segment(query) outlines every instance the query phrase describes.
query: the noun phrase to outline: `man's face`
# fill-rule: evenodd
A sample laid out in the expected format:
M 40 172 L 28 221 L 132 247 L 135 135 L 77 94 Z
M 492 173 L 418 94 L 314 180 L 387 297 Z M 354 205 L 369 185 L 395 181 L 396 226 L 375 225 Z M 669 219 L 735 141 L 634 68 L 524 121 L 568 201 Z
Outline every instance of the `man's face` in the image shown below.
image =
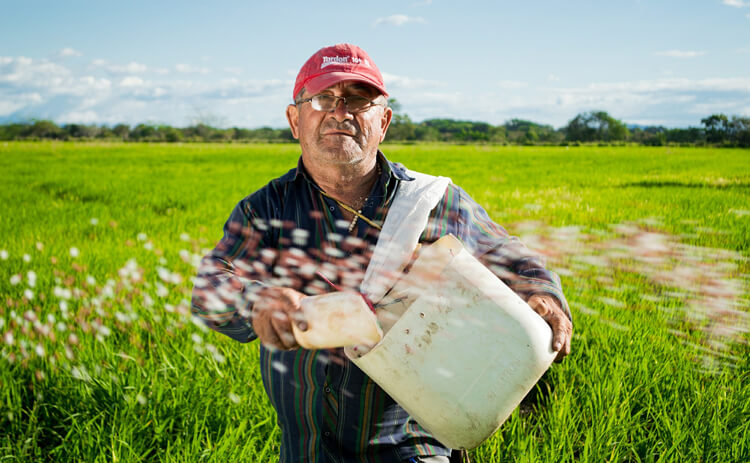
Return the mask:
M 372 106 L 366 111 L 353 114 L 347 111 L 344 102 L 339 100 L 334 112 L 315 111 L 309 102 L 296 105 L 289 105 L 286 113 L 293 136 L 299 139 L 304 160 L 321 164 L 355 164 L 375 157 L 379 143 L 383 140 L 392 117 L 392 109 L 381 106 Z M 369 99 L 383 98 L 378 91 L 367 85 L 351 81 L 345 81 L 323 90 L 321 93 L 345 97 L 355 95 L 363 96 Z M 313 96 L 304 91 L 300 98 L 308 98 Z

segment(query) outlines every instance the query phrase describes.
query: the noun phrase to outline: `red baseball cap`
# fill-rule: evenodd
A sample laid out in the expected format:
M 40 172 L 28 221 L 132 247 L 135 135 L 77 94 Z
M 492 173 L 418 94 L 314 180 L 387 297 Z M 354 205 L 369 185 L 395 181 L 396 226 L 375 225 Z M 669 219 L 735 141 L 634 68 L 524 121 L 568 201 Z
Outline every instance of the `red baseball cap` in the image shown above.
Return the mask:
M 292 98 L 296 97 L 303 87 L 311 94 L 315 94 L 342 81 L 357 81 L 370 85 L 380 91 L 384 96 L 388 96 L 382 76 L 375 64 L 364 50 L 354 45 L 348 44 L 338 44 L 321 49 L 308 59 L 302 67 L 296 79 Z

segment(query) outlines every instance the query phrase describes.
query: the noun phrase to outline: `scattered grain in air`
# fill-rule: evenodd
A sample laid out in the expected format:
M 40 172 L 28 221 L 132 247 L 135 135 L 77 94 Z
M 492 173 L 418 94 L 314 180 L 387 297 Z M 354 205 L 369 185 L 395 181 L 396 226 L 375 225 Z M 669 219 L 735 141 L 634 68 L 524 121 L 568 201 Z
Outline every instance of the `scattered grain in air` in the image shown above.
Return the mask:
M 350 222 L 343 220 L 336 220 L 335 225 L 337 228 L 341 228 L 346 229 L 350 226 Z
M 7 250 L 3 249 L 4 250 L 0 250 L 0 259 L 3 260 L 7 260 L 9 256 Z
M 236 404 L 238 404 L 240 401 L 240 397 L 235 394 L 230 392 L 228 396 L 229 400 Z
M 79 249 L 75 247 L 71 247 L 69 251 L 71 257 L 76 258 L 80 255 Z
M 43 243 L 39 242 L 36 242 L 36 248 L 38 251 L 42 251 L 44 246 Z
M 44 357 L 45 353 L 44 347 L 40 344 L 37 344 L 35 347 L 35 353 L 40 357 Z
M 149 242 L 144 243 L 144 248 L 149 251 L 153 250 L 154 246 L 152 242 L 151 241 L 147 241 Z
M 163 298 L 167 297 L 169 293 L 167 289 L 163 284 L 157 283 L 156 285 L 157 289 L 156 293 L 158 297 Z
M 180 236 L 180 240 L 186 242 L 190 240 L 190 236 L 186 233 L 182 233 Z
M 36 274 L 33 270 L 31 270 L 27 272 L 27 282 L 30 288 L 31 286 L 32 288 L 36 286 L 37 275 Z
M 19 284 L 22 280 L 22 279 L 21 275 L 17 274 L 13 275 L 12 275 L 10 279 L 10 284 L 14 286 Z
M 31 256 L 28 254 L 23 254 L 23 261 L 27 263 L 29 263 L 31 260 Z
M 4 334 L 4 341 L 6 345 L 10 346 L 14 344 L 14 340 L 15 340 L 13 333 L 12 333 L 9 331 Z
M 278 361 L 273 361 L 272 363 L 272 367 L 280 373 L 283 374 L 287 372 L 287 367 L 282 363 Z
M 599 297 L 598 299 L 605 304 L 609 305 L 614 307 L 621 308 L 625 307 L 625 303 L 621 301 L 612 298 L 606 297 Z
M 446 378 L 450 378 L 454 376 L 454 373 L 449 370 L 446 369 L 441 367 L 436 367 L 436 372 L 440 375 Z
M 335 233 L 331 233 L 328 235 L 328 239 L 333 242 L 340 242 L 343 240 L 343 236 L 341 234 Z
M 33 300 L 34 296 L 34 294 L 30 289 L 26 289 L 24 292 L 24 296 L 28 301 Z
M 140 241 L 146 241 L 147 239 L 147 235 L 144 233 L 142 232 L 137 235 L 137 240 Z
M 146 405 L 147 403 L 147 399 L 143 395 L 139 393 L 136 397 L 136 401 L 141 405 Z
M 90 219 L 90 223 L 93 227 L 94 226 L 98 225 L 99 221 L 97 218 L 92 218 Z

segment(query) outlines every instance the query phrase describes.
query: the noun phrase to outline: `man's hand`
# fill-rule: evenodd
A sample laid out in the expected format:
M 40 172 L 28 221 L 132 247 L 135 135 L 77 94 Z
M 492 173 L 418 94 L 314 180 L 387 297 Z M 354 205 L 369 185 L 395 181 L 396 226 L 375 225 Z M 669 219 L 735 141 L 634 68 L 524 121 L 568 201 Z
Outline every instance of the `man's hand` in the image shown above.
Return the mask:
M 292 289 L 280 287 L 265 287 L 258 294 L 259 298 L 255 303 L 252 310 L 253 316 L 252 326 L 261 342 L 267 346 L 287 350 L 294 349 L 299 347 L 293 335 L 291 323 L 296 323 L 300 329 L 306 329 L 305 323 L 301 319 L 302 314 L 300 304 L 305 295 Z
M 532 296 L 527 302 L 529 306 L 543 318 L 550 326 L 553 332 L 552 347 L 558 354 L 555 361 L 559 362 L 570 353 L 571 349 L 572 327 L 572 323 L 564 312 L 556 299 L 551 296 L 537 294 Z

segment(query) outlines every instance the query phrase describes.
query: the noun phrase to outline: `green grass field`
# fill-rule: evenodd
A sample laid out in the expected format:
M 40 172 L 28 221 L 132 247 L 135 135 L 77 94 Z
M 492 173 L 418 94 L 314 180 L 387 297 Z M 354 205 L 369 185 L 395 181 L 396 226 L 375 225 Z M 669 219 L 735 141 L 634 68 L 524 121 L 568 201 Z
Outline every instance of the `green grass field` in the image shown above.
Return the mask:
M 276 461 L 279 431 L 259 379 L 257 343 L 240 344 L 191 322 L 189 303 L 195 261 L 220 238 L 222 225 L 237 201 L 296 164 L 297 145 L 0 143 L 0 347 L 0 454 L 4 461 Z M 492 218 L 547 257 L 549 266 L 560 274 L 574 315 L 573 353 L 547 373 L 534 393 L 491 439 L 470 454 L 476 462 L 523 461 L 698 461 L 735 462 L 750 461 L 750 150 L 622 147 L 508 147 L 427 145 L 384 146 L 385 155 L 416 170 L 449 176 L 485 206 Z

